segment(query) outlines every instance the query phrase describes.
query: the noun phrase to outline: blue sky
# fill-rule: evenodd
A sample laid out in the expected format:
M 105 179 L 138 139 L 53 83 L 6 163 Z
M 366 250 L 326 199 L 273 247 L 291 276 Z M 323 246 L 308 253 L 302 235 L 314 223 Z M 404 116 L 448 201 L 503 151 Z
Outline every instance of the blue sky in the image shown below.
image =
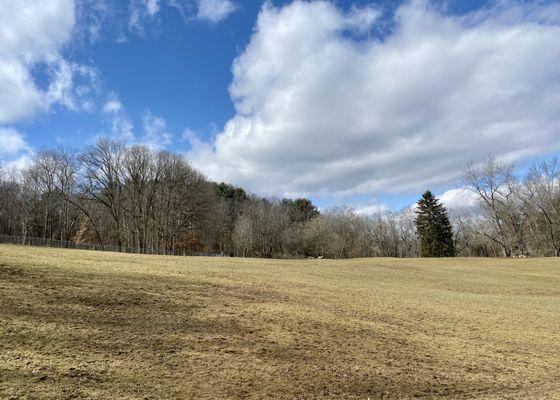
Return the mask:
M 38 148 L 59 146 L 80 149 L 102 135 L 181 153 L 210 178 L 232 182 L 260 194 L 274 196 L 309 196 L 322 206 L 348 204 L 367 212 L 411 205 L 421 190 L 431 188 L 451 201 L 469 201 L 469 195 L 459 196 L 461 170 L 468 161 L 479 162 L 490 152 L 503 162 L 517 162 L 521 172 L 528 163 L 558 154 L 560 139 L 560 12 L 559 2 L 501 1 L 315 1 L 155 0 L 105 1 L 81 0 L 51 0 L 47 5 L 31 1 L 0 0 L 4 8 L 0 21 L 6 28 L 0 35 L 0 105 L 0 159 L 7 165 L 23 165 Z

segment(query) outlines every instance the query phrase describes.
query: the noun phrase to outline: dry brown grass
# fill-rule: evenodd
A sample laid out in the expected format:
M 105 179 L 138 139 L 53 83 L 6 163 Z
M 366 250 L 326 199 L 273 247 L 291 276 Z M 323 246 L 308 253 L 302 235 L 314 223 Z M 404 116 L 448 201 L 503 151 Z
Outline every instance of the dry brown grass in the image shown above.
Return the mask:
M 94 399 L 254 399 L 505 398 L 560 399 L 560 259 L 507 260 L 489 259 L 417 260 L 365 259 L 346 261 L 312 260 L 296 261 L 161 257 L 23 247 L 0 245 L 0 399 Z

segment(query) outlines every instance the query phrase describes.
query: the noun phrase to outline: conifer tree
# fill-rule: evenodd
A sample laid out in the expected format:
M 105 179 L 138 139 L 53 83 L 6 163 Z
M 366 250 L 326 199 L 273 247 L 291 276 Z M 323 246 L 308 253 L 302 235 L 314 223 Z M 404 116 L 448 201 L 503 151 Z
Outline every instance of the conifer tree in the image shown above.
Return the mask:
M 450 257 L 454 256 L 453 230 L 446 210 L 442 203 L 429 191 L 426 191 L 417 203 L 418 207 L 416 211 L 416 215 L 415 221 L 420 242 L 421 257 Z

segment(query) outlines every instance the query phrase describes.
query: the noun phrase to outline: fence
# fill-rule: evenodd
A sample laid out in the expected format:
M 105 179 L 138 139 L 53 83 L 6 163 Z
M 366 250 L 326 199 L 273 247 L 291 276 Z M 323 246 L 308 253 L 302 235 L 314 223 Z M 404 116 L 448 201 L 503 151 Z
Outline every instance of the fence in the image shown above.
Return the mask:
M 209 253 L 207 252 L 179 251 L 156 249 L 132 248 L 128 247 L 107 245 L 79 243 L 68 241 L 40 238 L 5 235 L 0 235 L 0 243 L 9 244 L 33 246 L 72 249 L 87 250 L 111 252 L 146 254 L 181 256 L 197 256 L 220 257 L 224 254 Z

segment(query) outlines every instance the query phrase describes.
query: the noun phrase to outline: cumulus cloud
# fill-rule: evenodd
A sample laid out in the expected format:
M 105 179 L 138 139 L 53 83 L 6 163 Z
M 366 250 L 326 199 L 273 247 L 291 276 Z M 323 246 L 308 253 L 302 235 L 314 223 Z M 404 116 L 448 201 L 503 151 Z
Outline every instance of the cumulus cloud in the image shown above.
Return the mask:
M 62 47 L 70 40 L 75 21 L 74 4 L 73 0 L 55 0 L 44 2 L 29 0 L 3 0 L 0 19 L 0 123 L 9 124 L 28 118 L 38 111 L 48 110 L 52 105 L 57 104 L 73 109 L 90 108 L 90 104 L 85 96 L 87 86 L 93 85 L 96 79 L 96 71 L 92 68 L 76 64 L 66 59 L 61 52 Z M 39 80 L 37 73 L 40 69 L 43 73 Z
M 380 39 L 368 34 L 368 28 L 375 29 L 379 15 L 373 8 L 342 10 L 327 1 L 295 1 L 281 8 L 266 2 L 260 13 L 250 42 L 233 64 L 233 80 L 229 89 L 237 113 L 210 143 L 194 142 L 188 156 L 195 166 L 214 179 L 230 181 L 258 193 L 280 195 L 291 192 L 307 195 L 335 194 L 345 196 L 362 193 L 418 191 L 456 181 L 467 163 L 481 158 L 491 151 L 502 161 L 514 161 L 560 149 L 560 7 L 552 5 L 517 3 L 510 1 L 466 15 L 449 15 L 423 0 L 403 4 L 385 25 L 394 27 Z
M 353 5 L 347 15 L 348 22 L 349 26 L 361 33 L 366 32 L 370 29 L 375 21 L 380 17 L 381 13 L 375 7 L 370 5 L 364 7 L 360 7 Z
M 198 0 L 198 6 L 197 17 L 199 20 L 203 20 L 215 23 L 221 21 L 234 11 L 236 7 L 231 0 Z
M 478 206 L 480 202 L 478 197 L 475 193 L 470 190 L 463 188 L 457 188 L 455 189 L 451 189 L 445 192 L 439 197 L 440 201 L 444 204 L 447 209 L 451 210 L 464 209 L 468 209 L 473 208 Z

